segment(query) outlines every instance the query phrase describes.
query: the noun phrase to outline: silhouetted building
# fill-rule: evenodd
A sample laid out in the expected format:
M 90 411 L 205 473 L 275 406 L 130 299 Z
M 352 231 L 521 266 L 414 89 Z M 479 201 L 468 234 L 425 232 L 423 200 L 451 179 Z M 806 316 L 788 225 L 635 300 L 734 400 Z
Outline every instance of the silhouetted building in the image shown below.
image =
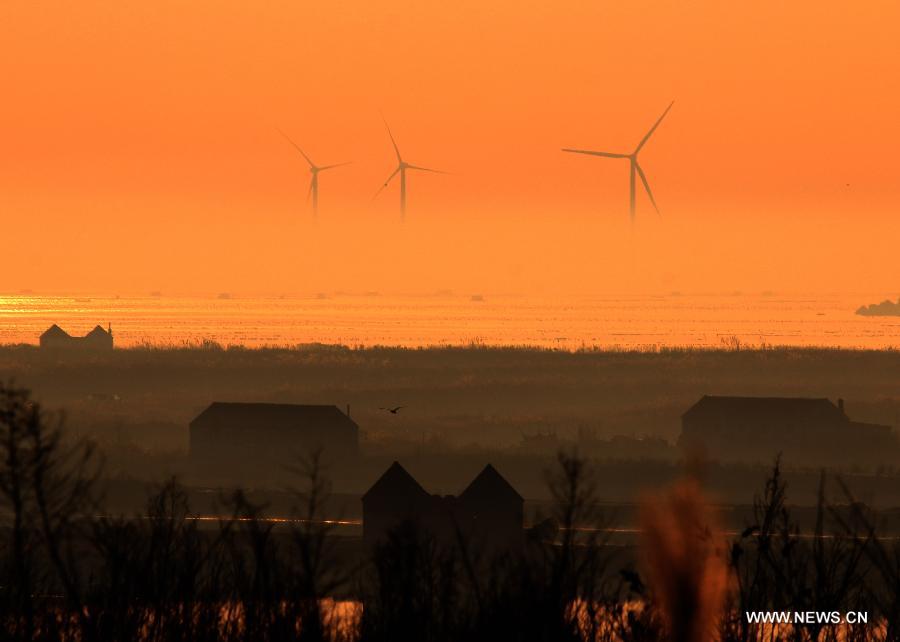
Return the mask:
M 781 452 L 790 464 L 838 464 L 873 463 L 891 460 L 898 454 L 898 442 L 890 426 L 851 421 L 845 412 L 842 398 L 835 404 L 825 398 L 796 398 L 705 396 L 682 415 L 682 432 L 678 445 L 704 451 L 715 460 L 770 461 Z
M 428 508 L 432 497 L 421 486 L 396 460 L 362 497 L 363 513 L 363 538 L 368 543 L 374 543 L 392 528 L 406 521 L 415 522 Z
M 363 540 L 369 547 L 384 539 L 388 533 L 406 522 L 415 524 L 416 528 L 444 544 L 454 544 L 460 537 L 489 549 L 514 549 L 521 546 L 523 541 L 524 499 L 489 463 L 459 496 L 430 495 L 398 462 L 394 462 L 363 496 Z
M 524 499 L 492 465 L 488 464 L 460 495 L 458 499 L 467 521 L 469 534 L 476 539 L 510 547 L 521 544 L 524 515 Z
M 94 351 L 112 350 L 113 346 L 113 336 L 110 325 L 105 331 L 99 324 L 86 335 L 82 337 L 71 336 L 57 325 L 54 324 L 40 336 L 40 347 L 48 349 L 78 349 Z
M 212 469 L 224 472 L 246 471 L 263 467 L 279 472 L 279 465 L 297 463 L 311 452 L 321 450 L 325 460 L 334 461 L 356 456 L 358 452 L 358 425 L 346 414 L 333 405 L 308 405 L 261 403 L 236 403 L 214 402 L 190 422 L 190 455 L 193 463 L 204 468 L 204 473 Z

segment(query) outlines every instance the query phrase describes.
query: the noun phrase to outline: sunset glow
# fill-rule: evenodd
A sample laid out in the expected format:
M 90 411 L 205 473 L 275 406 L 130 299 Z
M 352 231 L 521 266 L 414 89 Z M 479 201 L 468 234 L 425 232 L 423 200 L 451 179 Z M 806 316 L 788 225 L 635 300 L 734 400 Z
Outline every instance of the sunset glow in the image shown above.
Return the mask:
M 900 145 L 900 45 L 895 35 L 900 9 L 896 3 L 651 3 L 380 3 L 110 2 L 13 2 L 0 8 L 4 25 L 0 66 L 8 93 L 0 106 L 0 194 L 7 268 L 0 277 L 0 291 L 45 293 L 302 294 L 337 290 L 418 293 L 443 289 L 536 296 L 558 293 L 768 291 L 897 294 L 896 239 L 900 237 L 900 184 L 895 153 Z M 562 146 L 629 152 L 672 99 L 675 106 L 640 156 L 663 215 L 639 192 L 634 230 L 627 221 L 628 162 L 562 154 Z M 371 199 L 396 164 L 380 113 L 387 118 L 408 161 L 452 174 L 410 174 L 408 222 L 399 225 L 397 184 Z M 305 201 L 310 176 L 304 161 L 275 129 L 280 127 L 318 163 L 354 162 L 320 178 L 320 217 L 316 224 Z

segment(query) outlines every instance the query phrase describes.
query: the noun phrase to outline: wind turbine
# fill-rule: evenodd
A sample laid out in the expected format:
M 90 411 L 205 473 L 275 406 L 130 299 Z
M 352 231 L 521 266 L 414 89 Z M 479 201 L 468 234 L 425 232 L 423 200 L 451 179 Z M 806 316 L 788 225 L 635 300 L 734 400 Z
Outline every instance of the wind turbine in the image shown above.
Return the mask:
M 413 165 L 404 161 L 401 156 L 399 149 L 386 120 L 385 125 L 397 157 L 398 166 L 394 171 L 386 180 L 376 193 L 373 200 L 382 192 L 399 172 L 400 178 L 400 202 L 401 222 L 405 221 L 406 205 L 406 174 L 407 170 L 416 170 L 444 174 L 448 173 L 439 170 Z
M 311 174 L 310 186 L 307 195 L 307 202 L 312 197 L 313 216 L 317 216 L 318 210 L 318 176 L 319 172 L 349 164 L 351 161 L 324 166 L 316 166 L 302 149 L 280 129 L 278 130 L 291 145 L 297 149 L 309 165 L 309 170 Z
M 642 183 L 653 206 L 659 215 L 659 210 L 649 185 L 647 178 L 638 161 L 638 154 L 665 117 L 674 103 L 674 100 L 666 109 L 642 139 L 631 154 L 612 153 L 606 152 L 563 148 L 561 151 L 610 158 L 627 158 L 630 162 L 630 185 L 629 189 L 630 201 L 630 216 L 632 224 L 634 223 L 636 206 L 636 174 L 640 176 Z

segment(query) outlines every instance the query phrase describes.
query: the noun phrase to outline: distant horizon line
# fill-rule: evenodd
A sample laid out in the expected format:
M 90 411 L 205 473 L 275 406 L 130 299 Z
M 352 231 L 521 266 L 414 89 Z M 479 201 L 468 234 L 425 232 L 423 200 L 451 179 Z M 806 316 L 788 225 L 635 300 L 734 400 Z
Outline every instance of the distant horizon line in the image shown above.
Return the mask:
M 388 290 L 366 289 L 361 290 L 331 289 L 292 291 L 244 291 L 238 290 L 168 291 L 164 290 L 103 292 L 95 290 L 49 290 L 21 288 L 14 290 L 0 290 L 0 298 L 51 298 L 116 299 L 186 299 L 209 298 L 219 300 L 303 299 L 322 300 L 344 297 L 374 298 L 383 297 L 418 298 L 462 298 L 485 297 L 537 299 L 564 297 L 580 298 L 619 297 L 762 297 L 806 296 L 877 297 L 897 298 L 900 294 L 900 287 L 895 293 L 882 290 L 845 290 L 738 288 L 723 290 L 691 289 L 647 289 L 625 290 L 569 291 L 531 293 L 503 290 L 481 290 L 473 288 L 439 288 L 432 290 Z
M 877 347 L 830 345 L 822 344 L 760 343 L 740 343 L 739 348 L 728 345 L 679 344 L 666 344 L 660 343 L 643 345 L 609 344 L 585 344 L 578 347 L 558 346 L 526 343 L 514 344 L 491 343 L 475 341 L 452 343 L 434 343 L 415 345 L 389 344 L 366 344 L 350 345 L 342 343 L 316 342 L 250 345 L 243 343 L 227 343 L 208 338 L 198 338 L 180 343 L 168 341 L 147 341 L 114 347 L 114 352 L 168 351 L 217 352 L 221 351 L 262 352 L 272 351 L 299 352 L 314 350 L 371 351 L 387 350 L 409 352 L 452 350 L 464 351 L 560 353 L 573 354 L 636 354 L 699 353 L 781 352 L 788 351 L 818 352 L 879 353 L 900 353 L 900 345 L 889 345 Z M 22 342 L 16 343 L 0 342 L 0 350 L 22 348 L 45 350 L 38 343 Z M 86 356 L 95 357 L 102 353 L 76 351 L 69 355 L 77 359 Z

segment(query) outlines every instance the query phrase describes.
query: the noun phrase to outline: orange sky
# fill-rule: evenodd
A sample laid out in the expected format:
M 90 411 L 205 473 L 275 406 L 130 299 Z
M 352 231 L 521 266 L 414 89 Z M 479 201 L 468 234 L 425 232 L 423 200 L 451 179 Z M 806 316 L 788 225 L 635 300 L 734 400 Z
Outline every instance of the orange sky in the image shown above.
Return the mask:
M 0 196 L 5 258 L 0 291 L 282 293 L 336 289 L 405 292 L 451 289 L 524 293 L 568 292 L 764 290 L 898 292 L 900 221 L 900 5 L 895 2 L 642 2 L 405 2 L 98 1 L 64 2 L 6 0 L 1 6 Z M 663 214 L 659 219 L 642 197 L 633 234 L 627 220 L 627 162 L 561 154 L 563 145 L 628 152 L 672 99 L 676 104 L 641 156 Z M 451 171 L 452 175 L 410 175 L 408 224 L 398 225 L 396 184 L 372 202 L 372 196 L 393 168 L 392 152 L 378 110 L 385 112 L 408 161 Z M 304 203 L 308 177 L 302 160 L 274 128 L 286 130 L 321 164 L 353 159 L 354 164 L 322 175 L 320 221 L 314 225 Z

